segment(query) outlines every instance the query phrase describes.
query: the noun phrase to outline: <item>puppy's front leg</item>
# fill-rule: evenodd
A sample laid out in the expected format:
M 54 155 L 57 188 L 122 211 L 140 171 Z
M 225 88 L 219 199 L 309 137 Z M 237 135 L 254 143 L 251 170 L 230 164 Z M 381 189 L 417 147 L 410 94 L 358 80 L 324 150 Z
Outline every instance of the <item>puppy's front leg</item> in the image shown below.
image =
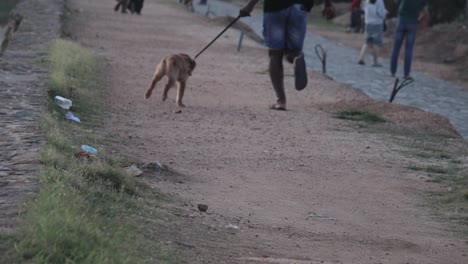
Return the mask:
M 178 107 L 185 107 L 185 106 L 182 101 L 183 99 L 186 83 L 185 81 L 179 81 L 177 94 L 176 101 Z

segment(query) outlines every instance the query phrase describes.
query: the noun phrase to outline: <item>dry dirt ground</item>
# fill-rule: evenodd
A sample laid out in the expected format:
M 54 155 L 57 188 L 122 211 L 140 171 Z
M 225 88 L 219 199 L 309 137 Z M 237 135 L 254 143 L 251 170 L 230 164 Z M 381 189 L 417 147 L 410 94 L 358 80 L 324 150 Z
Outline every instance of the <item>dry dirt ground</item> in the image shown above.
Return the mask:
M 106 87 L 109 109 L 104 122 L 107 132 L 120 143 L 111 147 L 121 154 L 141 163 L 160 161 L 177 172 L 165 176 L 146 173 L 143 179 L 163 193 L 171 195 L 178 210 L 174 218 L 158 236 L 190 263 L 468 263 L 467 244 L 459 229 L 435 218 L 422 197 L 423 192 L 441 189 L 438 185 L 422 180 L 420 173 L 406 169 L 411 160 L 395 151 L 398 147 L 385 141 L 382 135 L 359 132 L 350 122 L 333 118 L 331 114 L 346 98 L 349 105 L 364 106 L 378 110 L 394 124 L 422 129 L 439 124 L 449 129 L 446 120 L 412 108 L 373 102 L 357 91 L 325 79 L 312 72 L 309 88 L 301 92 L 293 91 L 293 78 L 287 77 L 289 112 L 275 112 L 267 109 L 273 98 L 266 70 L 267 58 L 265 49 L 252 41 L 246 41 L 240 54 L 236 50 L 238 31 L 231 30 L 196 60 L 198 65 L 189 81 L 185 97 L 186 108 L 179 114 L 173 101 L 175 94 L 173 89 L 167 102 L 161 102 L 162 82 L 149 100 L 144 100 L 144 93 L 158 61 L 169 53 L 180 52 L 195 54 L 223 29 L 223 25 L 189 12 L 167 1 L 146 0 L 142 16 L 122 15 L 112 11 L 113 1 L 69 0 L 73 13 L 69 30 L 72 38 L 93 51 L 105 61 Z M 208 204 L 208 213 L 197 212 L 197 203 Z

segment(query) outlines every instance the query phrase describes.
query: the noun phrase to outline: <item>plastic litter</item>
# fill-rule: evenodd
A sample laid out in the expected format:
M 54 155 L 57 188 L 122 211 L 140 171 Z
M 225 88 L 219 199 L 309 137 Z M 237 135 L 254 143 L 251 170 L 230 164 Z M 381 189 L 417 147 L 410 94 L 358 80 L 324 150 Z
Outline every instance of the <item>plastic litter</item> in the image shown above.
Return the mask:
M 239 226 L 232 224 L 230 224 L 226 226 L 227 229 L 238 230 L 239 228 Z
M 83 151 L 80 151 L 76 153 L 75 152 L 75 157 L 87 157 L 88 155 L 88 153 L 87 152 L 82 150 Z
M 97 150 L 94 148 L 90 146 L 86 145 L 82 145 L 81 148 L 81 149 L 85 151 L 89 154 L 97 154 Z
M 73 113 L 69 111 L 69 112 L 66 113 L 66 118 L 69 120 L 79 123 L 81 123 L 80 119 L 73 114 Z
M 54 101 L 54 103 L 61 107 L 62 109 L 69 110 L 72 106 L 72 101 L 66 98 L 59 96 L 55 96 Z

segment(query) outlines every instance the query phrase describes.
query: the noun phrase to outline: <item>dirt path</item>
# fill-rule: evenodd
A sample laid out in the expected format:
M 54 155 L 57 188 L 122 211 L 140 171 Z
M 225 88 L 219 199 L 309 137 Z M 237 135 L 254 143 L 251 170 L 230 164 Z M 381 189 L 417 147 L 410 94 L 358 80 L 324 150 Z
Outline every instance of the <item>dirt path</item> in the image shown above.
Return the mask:
M 112 106 L 105 123 L 113 137 L 121 140 L 118 151 L 140 162 L 161 161 L 185 175 L 172 179 L 145 178 L 164 193 L 177 195 L 189 204 L 203 203 L 209 205 L 209 214 L 201 214 L 189 206 L 185 208 L 182 222 L 190 225 L 173 224 L 164 232 L 178 238 L 181 254 L 191 259 L 187 263 L 467 263 L 466 243 L 433 217 L 420 197 L 419 192 L 437 188 L 431 183 L 421 180 L 417 174 L 404 169 L 409 161 L 398 155 L 377 135 L 360 133 L 347 127 L 349 123 L 335 119 L 319 109 L 319 102 L 335 102 L 341 98 L 360 98 L 360 93 L 319 78 L 314 78 L 308 89 L 301 93 L 288 89 L 290 112 L 273 112 L 266 109 L 273 99 L 266 70 L 267 58 L 265 50 L 255 42 L 247 41 L 241 53 L 236 52 L 238 32 L 230 31 L 197 60 L 198 65 L 189 82 L 185 102 L 188 107 L 176 115 L 174 102 L 161 102 L 161 83 L 149 101 L 142 98 L 158 60 L 174 51 L 194 54 L 221 30 L 223 26 L 162 1 L 146 1 L 142 16 L 115 14 L 109 1 L 71 0 L 72 8 L 79 11 L 73 19 L 72 36 L 83 45 L 93 50 L 106 61 L 109 101 Z M 287 78 L 288 87 L 292 87 L 292 78 Z M 230 223 L 240 228 L 226 228 Z

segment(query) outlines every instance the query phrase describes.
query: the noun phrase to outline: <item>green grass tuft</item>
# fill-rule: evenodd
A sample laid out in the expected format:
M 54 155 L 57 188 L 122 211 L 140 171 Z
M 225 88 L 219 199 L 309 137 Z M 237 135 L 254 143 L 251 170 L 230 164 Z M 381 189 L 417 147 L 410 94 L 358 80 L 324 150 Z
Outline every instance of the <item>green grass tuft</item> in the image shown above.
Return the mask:
M 99 102 L 101 96 L 100 81 L 98 77 L 100 74 L 97 60 L 93 57 L 91 53 L 72 42 L 60 40 L 56 40 L 52 45 L 49 51 L 48 61 L 52 72 L 49 78 L 49 95 L 52 99 L 57 95 L 71 99 L 73 97 L 73 106 L 81 116 L 89 116 L 97 113 L 101 110 Z
M 421 167 L 415 166 L 411 166 L 407 168 L 414 171 L 423 171 L 428 173 L 443 174 L 447 174 L 451 175 L 456 173 L 460 171 L 461 169 L 453 167 L 447 167 L 433 166 Z
M 340 119 L 356 121 L 360 121 L 371 124 L 379 123 L 383 123 L 387 121 L 386 120 L 376 114 L 373 113 L 368 111 L 358 110 L 346 110 L 336 113 L 335 116 L 336 118 Z

